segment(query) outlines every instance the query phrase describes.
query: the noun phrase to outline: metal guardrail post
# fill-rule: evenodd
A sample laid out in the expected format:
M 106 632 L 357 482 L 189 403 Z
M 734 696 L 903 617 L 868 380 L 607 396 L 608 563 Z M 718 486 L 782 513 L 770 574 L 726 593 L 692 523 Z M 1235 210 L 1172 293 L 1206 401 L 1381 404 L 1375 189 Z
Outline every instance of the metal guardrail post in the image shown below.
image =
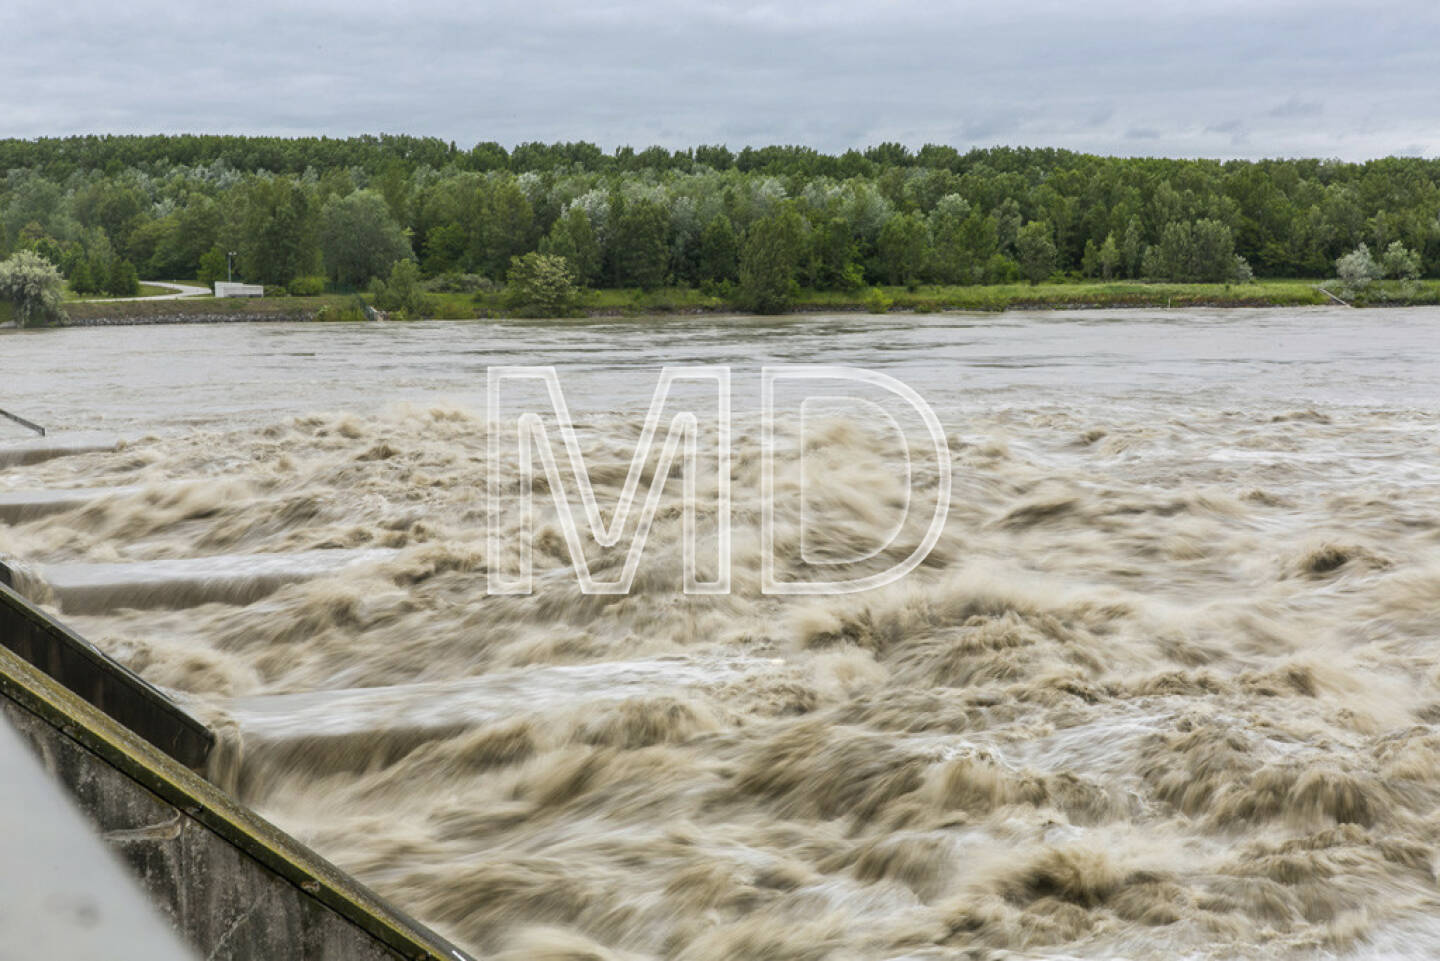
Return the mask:
M 46 429 L 24 418 L 0 409 L 0 415 L 14 422 L 35 432 L 42 437 L 46 435 Z

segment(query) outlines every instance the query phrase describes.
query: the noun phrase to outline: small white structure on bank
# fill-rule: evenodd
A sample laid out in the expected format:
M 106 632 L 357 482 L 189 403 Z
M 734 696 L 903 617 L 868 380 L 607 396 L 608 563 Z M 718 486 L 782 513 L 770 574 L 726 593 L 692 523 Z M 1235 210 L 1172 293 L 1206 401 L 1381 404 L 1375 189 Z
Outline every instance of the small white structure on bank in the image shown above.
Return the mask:
M 216 282 L 214 284 L 214 296 L 218 298 L 223 297 L 263 297 L 264 286 L 231 282 Z

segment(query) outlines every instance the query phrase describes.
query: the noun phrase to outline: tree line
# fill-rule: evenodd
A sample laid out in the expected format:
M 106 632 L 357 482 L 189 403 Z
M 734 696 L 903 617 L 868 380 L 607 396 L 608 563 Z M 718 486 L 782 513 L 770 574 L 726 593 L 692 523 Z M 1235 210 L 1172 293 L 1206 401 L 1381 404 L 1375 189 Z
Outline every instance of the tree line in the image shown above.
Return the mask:
M 29 249 L 57 266 L 76 290 L 128 291 L 137 277 L 223 279 L 232 264 L 239 278 L 305 294 L 389 282 L 396 263 L 413 265 L 400 280 L 462 291 L 502 285 L 526 254 L 559 258 L 577 286 L 652 288 L 675 284 L 713 291 L 754 309 L 780 309 L 797 287 L 850 290 L 872 285 L 977 284 L 1081 277 L 1241 283 L 1253 276 L 1324 277 L 1361 244 L 1401 259 L 1412 273 L 1434 276 L 1440 269 L 1440 162 L 1410 157 L 1349 164 L 1330 160 L 1217 161 L 1103 157 L 1051 149 L 878 146 L 831 155 L 800 147 L 603 150 L 590 143 L 479 144 L 467 150 L 434 138 L 379 136 L 341 139 L 201 136 L 97 137 L 0 141 L 0 257 Z

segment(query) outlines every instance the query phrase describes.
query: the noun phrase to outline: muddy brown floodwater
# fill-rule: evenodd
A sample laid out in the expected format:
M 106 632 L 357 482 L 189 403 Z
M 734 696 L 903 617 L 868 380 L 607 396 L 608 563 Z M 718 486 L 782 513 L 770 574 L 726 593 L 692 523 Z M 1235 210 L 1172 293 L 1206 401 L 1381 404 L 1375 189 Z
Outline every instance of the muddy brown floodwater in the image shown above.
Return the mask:
M 93 640 L 215 722 L 235 746 L 218 776 L 262 812 L 395 902 L 479 954 L 510 958 L 711 961 L 911 961 L 989 957 L 1178 958 L 1430 958 L 1440 951 L 1440 434 L 1440 312 L 1307 310 L 1082 313 L 556 323 L 126 328 L 0 334 L 0 405 L 55 429 L 119 432 L 126 446 L 3 471 L 0 493 L 81 488 L 98 492 L 47 514 L 0 525 L 0 550 L 28 564 L 31 590 Z M 949 520 L 928 562 L 893 586 L 843 597 L 766 596 L 758 580 L 758 369 L 765 363 L 848 364 L 881 371 L 914 387 L 941 417 L 953 456 Z M 630 595 L 581 595 L 544 485 L 534 491 L 535 593 L 488 597 L 486 572 L 519 556 L 521 484 L 509 454 L 498 472 L 502 556 L 487 555 L 490 484 L 483 383 L 488 364 L 554 364 L 560 372 L 602 506 L 616 501 L 660 367 L 729 364 L 736 376 L 734 589 L 728 596 L 683 594 L 681 476 L 673 474 Z M 879 420 L 824 412 L 780 422 L 779 490 L 807 492 L 777 505 L 781 573 L 798 574 L 814 556 L 852 557 L 889 535 L 906 500 L 901 437 Z M 935 463 L 916 458 L 913 503 L 936 491 Z M 919 536 L 909 524 L 872 565 L 900 558 Z M 174 581 L 175 560 L 209 559 L 198 583 Z M 64 583 L 89 583 L 86 606 L 65 613 Z M 701 472 L 702 565 L 714 484 Z M 615 570 L 619 553 L 590 548 L 596 570 Z

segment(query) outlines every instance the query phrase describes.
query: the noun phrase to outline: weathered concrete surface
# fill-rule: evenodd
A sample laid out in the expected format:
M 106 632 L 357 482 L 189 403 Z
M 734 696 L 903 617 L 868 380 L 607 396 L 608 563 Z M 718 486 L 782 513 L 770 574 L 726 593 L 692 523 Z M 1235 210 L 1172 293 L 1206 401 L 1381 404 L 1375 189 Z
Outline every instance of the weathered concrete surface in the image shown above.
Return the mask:
M 288 584 L 328 574 L 356 564 L 386 559 L 396 552 L 388 549 L 360 549 L 356 550 L 317 550 L 284 554 L 230 555 L 123 563 L 75 563 L 31 565 L 31 570 L 46 586 L 54 603 L 68 614 L 96 614 L 118 609 L 183 608 L 206 603 L 250 604 Z
M 143 489 L 137 486 L 127 487 L 63 489 L 55 490 L 20 490 L 0 492 L 0 522 L 15 525 L 38 518 L 79 508 L 106 497 L 127 495 L 137 493 Z
M 213 734 L 202 724 L 165 695 L 62 624 L 37 609 L 6 585 L 0 582 L 0 647 L 11 651 L 182 764 L 198 770 L 204 766 L 215 741 Z
M 8 650 L 0 649 L 0 715 L 14 726 L 138 878 L 153 902 L 201 957 L 233 961 L 376 961 L 403 958 L 431 961 L 470 961 L 469 956 L 403 915 L 343 873 L 111 719 L 74 696 Z
M 59 457 L 86 453 L 115 451 L 121 446 L 121 439 L 113 435 L 90 433 L 75 433 L 38 437 L 28 440 L 0 444 L 0 467 L 22 466 L 41 462 Z
M 184 961 L 191 956 L 73 804 L 4 720 L 0 720 L 0 822 L 6 826 L 0 837 L 0 959 L 22 958 L 73 959 L 107 958 L 111 961 Z
M 342 689 L 231 698 L 222 704 L 225 715 L 237 726 L 244 744 L 246 764 L 233 785 L 242 799 L 251 796 L 254 778 L 271 765 L 286 767 L 299 765 L 319 776 L 338 771 L 361 771 L 373 764 L 391 764 L 425 742 L 450 738 L 468 729 L 532 711 L 556 709 L 562 704 L 575 710 L 603 710 L 605 704 L 692 687 L 742 683 L 783 670 L 783 661 L 759 658 L 669 657 L 594 664 L 531 667 L 450 681 L 434 681 L 384 687 Z

